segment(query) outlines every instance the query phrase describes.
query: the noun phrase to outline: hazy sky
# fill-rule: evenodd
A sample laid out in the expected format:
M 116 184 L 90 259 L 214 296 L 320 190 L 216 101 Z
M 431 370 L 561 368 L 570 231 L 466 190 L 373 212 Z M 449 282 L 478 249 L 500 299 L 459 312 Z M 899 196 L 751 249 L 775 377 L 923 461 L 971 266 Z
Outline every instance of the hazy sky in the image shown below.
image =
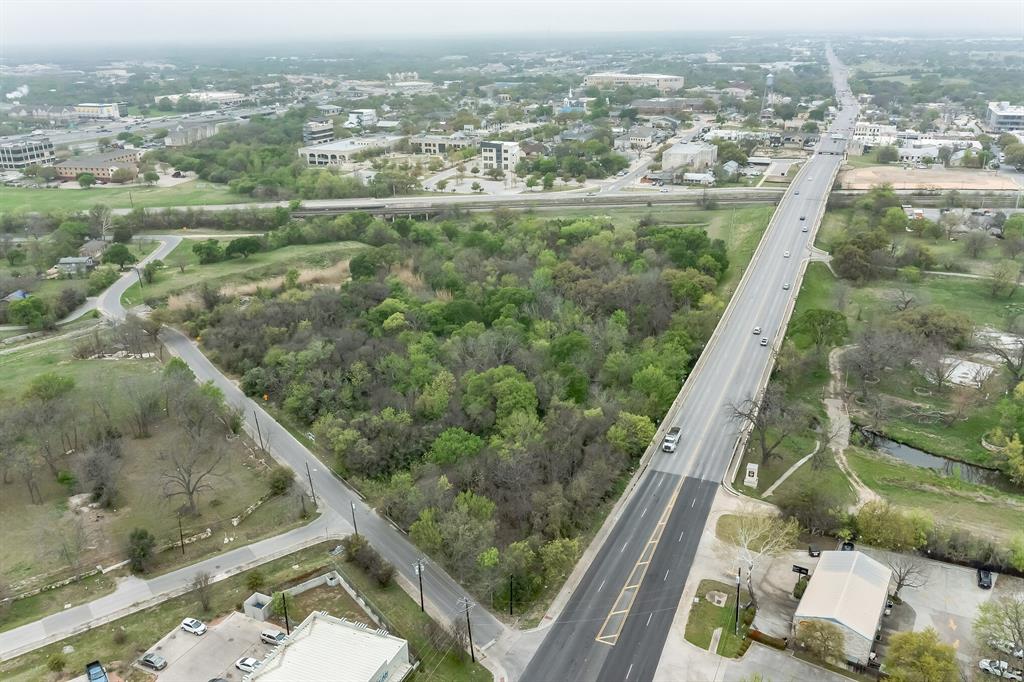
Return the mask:
M 355 38 L 382 35 L 421 37 L 520 33 L 545 34 L 600 32 L 782 31 L 793 33 L 959 34 L 1024 34 L 1024 0 L 615 0 L 318 0 L 0 0 L 0 56 L 5 46 L 94 45 L 141 42 L 171 44 L 242 42 L 301 42 L 311 38 Z

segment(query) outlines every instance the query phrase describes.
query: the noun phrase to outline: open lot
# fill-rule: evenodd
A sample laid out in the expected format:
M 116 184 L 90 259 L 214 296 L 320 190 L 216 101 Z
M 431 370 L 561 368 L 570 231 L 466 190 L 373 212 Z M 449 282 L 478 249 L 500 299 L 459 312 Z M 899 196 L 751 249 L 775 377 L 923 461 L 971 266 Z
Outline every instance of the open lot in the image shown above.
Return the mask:
M 150 207 L 165 206 L 246 203 L 254 200 L 250 196 L 231 193 L 226 186 L 195 180 L 168 187 L 131 186 L 127 187 L 94 187 L 88 190 L 76 189 L 56 189 L 4 188 L 0 193 L 0 211 L 30 211 L 45 212 L 57 210 L 87 210 L 100 202 L 112 208 Z
M 268 626 L 237 612 L 231 612 L 222 620 L 207 623 L 209 629 L 203 636 L 195 636 L 176 627 L 146 652 L 158 653 L 167 660 L 168 666 L 155 677 L 161 682 L 189 682 L 219 678 L 230 680 L 241 680 L 244 674 L 233 666 L 235 661 L 245 655 L 262 660 L 273 647 L 260 641 L 260 632 Z
M 894 189 L 963 190 L 1016 190 L 1020 188 L 1012 178 L 994 171 L 950 169 L 941 168 L 933 169 L 904 168 L 897 165 L 857 168 L 841 172 L 839 178 L 842 189 L 866 190 L 879 185 L 890 184 Z

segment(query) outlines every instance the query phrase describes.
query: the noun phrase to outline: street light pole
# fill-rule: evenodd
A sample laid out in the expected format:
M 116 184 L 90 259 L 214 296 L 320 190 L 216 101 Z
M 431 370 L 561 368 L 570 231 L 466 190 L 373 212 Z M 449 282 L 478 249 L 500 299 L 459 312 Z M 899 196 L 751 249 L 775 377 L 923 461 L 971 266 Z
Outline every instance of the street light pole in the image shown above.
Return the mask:
M 357 536 L 359 535 L 358 530 L 356 519 L 356 506 L 353 500 L 350 504 L 351 506 L 352 518 L 354 530 L 354 534 Z
M 740 588 L 741 582 L 741 568 L 738 568 L 736 579 L 736 598 L 735 603 L 734 626 L 734 635 L 738 635 L 739 611 Z
M 422 557 L 413 564 L 418 577 L 421 612 L 425 612 L 423 586 L 423 573 L 425 561 Z

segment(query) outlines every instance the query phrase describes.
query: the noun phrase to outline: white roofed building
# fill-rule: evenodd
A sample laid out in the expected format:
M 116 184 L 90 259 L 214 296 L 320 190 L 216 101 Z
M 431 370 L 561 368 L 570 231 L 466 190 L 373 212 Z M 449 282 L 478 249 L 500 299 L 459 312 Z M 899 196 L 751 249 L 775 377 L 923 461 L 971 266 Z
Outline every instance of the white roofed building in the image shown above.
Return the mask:
M 334 617 L 322 612 L 312 612 L 276 649 L 272 651 L 256 670 L 244 679 L 253 682 L 294 682 L 302 680 L 331 680 L 335 682 L 401 682 L 413 670 L 407 641 L 393 636 L 382 630 L 373 630 L 361 623 L 356 623 Z
M 869 662 L 880 620 L 886 606 L 892 572 L 887 566 L 858 551 L 824 551 L 793 616 L 793 629 L 794 635 L 802 622 L 825 621 L 837 626 L 844 634 L 844 653 L 848 661 L 864 666 Z

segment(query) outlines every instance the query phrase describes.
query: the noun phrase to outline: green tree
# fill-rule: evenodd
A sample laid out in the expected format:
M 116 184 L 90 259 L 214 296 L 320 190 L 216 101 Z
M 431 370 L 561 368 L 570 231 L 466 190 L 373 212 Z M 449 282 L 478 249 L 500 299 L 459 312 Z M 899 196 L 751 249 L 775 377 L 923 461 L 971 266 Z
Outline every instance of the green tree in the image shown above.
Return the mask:
M 471 184 L 471 190 L 475 192 L 482 192 L 483 188 L 479 182 L 475 181 Z
M 579 554 L 579 541 L 575 538 L 561 538 L 552 540 L 541 547 L 539 553 L 547 586 L 550 587 L 561 583 L 571 571 Z
M 252 236 L 248 237 L 240 237 L 230 241 L 224 253 L 227 258 L 231 258 L 237 255 L 241 255 L 243 259 L 255 253 L 258 253 L 263 247 L 263 240 L 259 237 Z
M 879 163 L 886 164 L 896 162 L 899 158 L 897 149 L 894 146 L 889 145 L 885 146 L 880 146 L 876 152 L 876 158 Z
M 1024 647 L 1024 593 L 1017 592 L 1004 594 L 983 602 L 979 606 L 973 625 L 975 640 L 980 643 L 997 642 L 1011 643 L 1016 650 Z M 1024 545 L 1024 536 L 1018 535 L 1018 540 Z M 1001 652 L 994 652 L 1000 657 L 1004 657 Z
M 805 335 L 811 340 L 818 352 L 827 347 L 838 346 L 843 342 L 849 333 L 846 315 L 840 311 L 823 309 L 809 309 L 802 312 L 793 322 L 792 328 L 795 333 Z
M 209 264 L 218 262 L 224 259 L 224 250 L 216 239 L 212 238 L 197 242 L 192 245 L 192 251 L 198 256 L 200 264 Z
M 13 324 L 26 326 L 32 330 L 39 330 L 45 325 L 49 311 L 48 305 L 40 297 L 30 296 L 21 300 L 11 302 L 8 307 L 7 318 Z
M 886 209 L 879 224 L 886 232 L 893 233 L 905 233 L 909 220 L 904 209 L 900 207 L 891 207 Z
M 103 255 L 103 262 L 117 265 L 122 270 L 125 264 L 133 263 L 137 260 L 126 245 L 122 243 L 116 243 L 108 247 Z
M 932 527 L 932 521 L 920 513 L 914 512 L 906 514 L 896 509 L 885 501 L 873 501 L 866 504 L 857 512 L 856 525 L 859 538 L 868 545 L 900 551 L 912 551 L 925 545 Z
M 607 436 L 608 442 L 619 451 L 631 457 L 639 456 L 643 453 L 654 437 L 657 429 L 650 418 L 644 415 L 636 415 L 624 411 L 619 413 L 615 423 L 608 429 Z
M 439 552 L 444 541 L 441 532 L 437 519 L 437 510 L 431 506 L 420 511 L 418 519 L 410 526 L 410 537 L 415 544 L 428 553 L 435 554 Z
M 137 573 L 145 571 L 148 566 L 156 544 L 156 538 L 148 530 L 137 528 L 132 530 L 129 536 L 127 550 L 131 570 Z
M 38 400 L 45 404 L 66 396 L 75 388 L 75 381 L 73 377 L 53 372 L 47 372 L 33 377 L 25 393 L 27 398 Z
M 818 620 L 799 622 L 796 632 L 796 643 L 806 649 L 816 658 L 825 662 L 842 661 L 844 650 L 844 634 L 835 624 Z
M 893 682 L 958 682 L 960 677 L 955 648 L 941 642 L 935 629 L 930 627 L 920 632 L 906 631 L 896 633 L 891 636 L 889 648 L 886 657 L 886 668 Z
M 1019 144 L 1012 144 L 1003 149 L 1006 164 L 1016 167 L 1020 166 L 1024 166 L 1024 144 L 1017 143 Z
M 77 176 L 77 181 L 80 186 L 84 189 L 88 189 L 96 183 L 96 178 L 94 174 L 90 173 L 82 173 Z
M 158 173 L 154 171 L 150 170 L 143 173 L 143 179 L 146 183 L 151 185 L 159 181 L 160 177 Z
M 484 448 L 485 443 L 483 439 L 476 435 L 457 427 L 451 427 L 442 432 L 433 442 L 427 454 L 427 458 L 434 463 L 444 465 L 453 464 L 463 459 L 475 456 Z

